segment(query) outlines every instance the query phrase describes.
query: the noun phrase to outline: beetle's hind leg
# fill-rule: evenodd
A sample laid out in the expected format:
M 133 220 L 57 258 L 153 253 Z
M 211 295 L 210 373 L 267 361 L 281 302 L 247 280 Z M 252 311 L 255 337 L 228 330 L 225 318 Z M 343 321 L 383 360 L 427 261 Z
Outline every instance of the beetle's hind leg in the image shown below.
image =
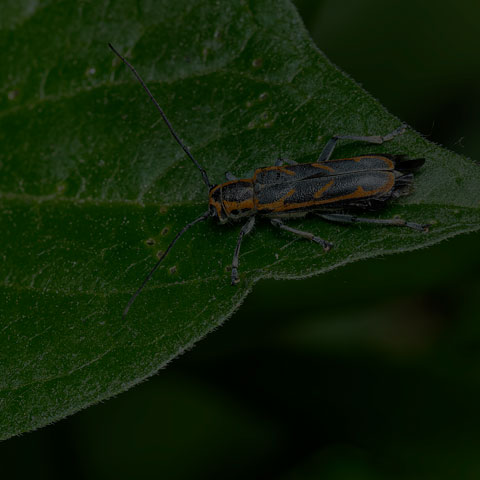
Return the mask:
M 240 232 L 237 242 L 232 262 L 231 275 L 231 284 L 236 285 L 239 281 L 238 276 L 238 272 L 239 256 L 241 244 L 244 236 L 251 232 L 253 228 L 255 222 L 255 218 L 253 215 L 243 226 Z
M 326 145 L 321 153 L 319 157 L 318 162 L 325 162 L 329 160 L 339 140 L 346 140 L 361 141 L 369 143 L 377 144 L 381 144 L 387 141 L 391 140 L 395 137 L 403 134 L 406 130 L 406 125 L 404 124 L 399 127 L 391 132 L 383 136 L 366 136 L 344 135 L 336 135 L 331 138 Z
M 271 222 L 273 225 L 283 230 L 287 231 L 303 238 L 305 238 L 319 244 L 323 247 L 325 251 L 329 251 L 333 246 L 333 244 L 309 232 L 304 231 L 293 228 L 285 224 L 279 219 L 272 219 Z
M 385 225 L 390 226 L 394 226 L 407 227 L 416 230 L 426 232 L 428 231 L 429 225 L 427 224 L 420 224 L 412 222 L 408 222 L 400 218 L 386 219 L 376 219 L 372 218 L 358 217 L 354 215 L 342 214 L 317 214 L 323 219 L 333 222 L 353 224 L 354 223 L 361 223 Z

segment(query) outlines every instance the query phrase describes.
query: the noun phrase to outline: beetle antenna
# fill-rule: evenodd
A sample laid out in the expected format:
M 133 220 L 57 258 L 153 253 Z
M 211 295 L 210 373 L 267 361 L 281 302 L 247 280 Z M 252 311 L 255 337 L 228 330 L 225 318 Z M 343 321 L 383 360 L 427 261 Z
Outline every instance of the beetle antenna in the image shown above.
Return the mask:
M 166 116 L 164 112 L 143 80 L 132 65 L 113 47 L 111 43 L 108 44 L 110 48 L 123 62 L 132 72 L 140 83 L 154 104 L 157 109 L 160 113 L 170 132 L 176 141 L 182 148 L 195 165 L 200 171 L 203 180 L 209 189 L 213 186 L 212 185 L 209 180 L 206 172 L 204 168 L 203 169 L 193 156 L 187 147 L 178 136 L 174 130 L 171 124 Z
M 148 274 L 140 286 L 131 297 L 128 302 L 123 312 L 122 316 L 122 320 L 124 320 L 131 306 L 135 300 L 141 292 L 147 283 L 151 278 L 162 262 L 180 237 L 189 229 L 194 225 L 199 222 L 206 220 L 210 215 L 209 210 L 182 228 L 171 242 L 166 249 L 162 254 L 157 262 Z

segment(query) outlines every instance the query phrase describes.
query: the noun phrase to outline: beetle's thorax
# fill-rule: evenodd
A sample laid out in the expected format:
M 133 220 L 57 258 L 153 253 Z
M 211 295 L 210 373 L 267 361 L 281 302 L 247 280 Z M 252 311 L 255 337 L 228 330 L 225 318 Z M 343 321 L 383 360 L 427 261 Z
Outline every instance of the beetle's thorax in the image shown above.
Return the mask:
M 209 193 L 209 202 L 210 210 L 215 213 L 221 223 L 225 223 L 229 220 L 235 220 L 253 215 L 256 213 L 254 198 L 253 179 L 243 179 L 230 181 L 213 187 Z

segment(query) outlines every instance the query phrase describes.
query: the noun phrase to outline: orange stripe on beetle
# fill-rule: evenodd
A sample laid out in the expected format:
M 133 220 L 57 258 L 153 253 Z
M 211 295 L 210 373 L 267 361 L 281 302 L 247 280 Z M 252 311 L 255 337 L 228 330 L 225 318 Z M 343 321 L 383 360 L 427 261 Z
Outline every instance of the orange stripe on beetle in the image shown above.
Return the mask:
M 316 199 L 322 197 L 324 193 L 334 185 L 335 182 L 332 178 L 332 180 L 321 188 L 316 192 L 314 193 L 313 197 Z
M 282 211 L 286 209 L 285 206 L 285 200 L 290 197 L 295 193 L 295 189 L 292 189 L 284 195 L 279 199 L 274 202 L 273 202 L 266 204 L 262 204 L 258 202 L 258 200 L 255 201 L 257 210 L 265 210 Z
M 233 211 L 236 210 L 252 210 L 255 208 L 254 204 L 253 197 L 251 197 L 247 199 L 239 202 L 223 200 L 223 205 L 226 213 L 229 214 Z
M 332 173 L 335 171 L 333 168 L 326 165 L 317 163 L 314 163 L 310 165 L 314 166 L 313 167 L 325 170 Z

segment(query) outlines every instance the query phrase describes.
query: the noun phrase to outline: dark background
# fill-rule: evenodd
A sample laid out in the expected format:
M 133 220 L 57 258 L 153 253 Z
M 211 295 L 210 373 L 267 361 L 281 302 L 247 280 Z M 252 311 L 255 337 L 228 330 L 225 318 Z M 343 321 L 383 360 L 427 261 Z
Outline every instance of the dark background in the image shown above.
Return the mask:
M 0 464 L 4 478 L 151 478 L 183 479 L 198 478 L 373 479 L 480 478 L 480 316 L 476 310 L 480 284 L 479 233 L 454 239 L 421 251 L 357 263 L 316 278 L 299 281 L 261 281 L 237 313 L 227 323 L 150 380 L 124 394 L 48 427 L 0 444 Z M 392 112 L 427 137 L 461 154 L 480 159 L 480 58 L 478 40 L 480 4 L 465 0 L 450 1 L 296 0 L 302 17 L 320 49 Z

